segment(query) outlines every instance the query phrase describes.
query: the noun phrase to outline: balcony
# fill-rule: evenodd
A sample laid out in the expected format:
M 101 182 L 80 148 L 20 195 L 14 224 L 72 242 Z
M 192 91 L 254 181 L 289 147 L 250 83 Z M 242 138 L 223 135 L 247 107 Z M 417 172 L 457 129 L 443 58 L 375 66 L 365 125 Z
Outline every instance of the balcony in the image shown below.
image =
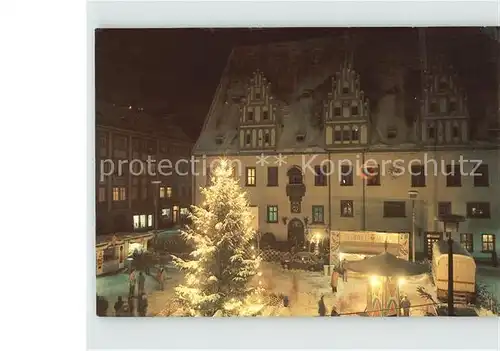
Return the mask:
M 298 183 L 300 184 L 287 184 L 286 189 L 286 195 L 291 198 L 300 198 L 304 196 L 306 191 L 306 186 L 302 183 Z

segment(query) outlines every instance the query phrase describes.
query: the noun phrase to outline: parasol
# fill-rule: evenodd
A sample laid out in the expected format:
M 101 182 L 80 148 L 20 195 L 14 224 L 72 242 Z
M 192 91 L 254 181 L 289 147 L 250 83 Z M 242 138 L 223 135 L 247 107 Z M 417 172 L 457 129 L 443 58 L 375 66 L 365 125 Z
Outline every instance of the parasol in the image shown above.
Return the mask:
M 427 268 L 426 266 L 410 262 L 399 258 L 387 252 L 382 253 L 382 254 L 359 261 L 345 263 L 344 268 L 350 271 L 372 275 L 389 277 L 396 276 L 406 276 L 419 275 L 427 272 Z

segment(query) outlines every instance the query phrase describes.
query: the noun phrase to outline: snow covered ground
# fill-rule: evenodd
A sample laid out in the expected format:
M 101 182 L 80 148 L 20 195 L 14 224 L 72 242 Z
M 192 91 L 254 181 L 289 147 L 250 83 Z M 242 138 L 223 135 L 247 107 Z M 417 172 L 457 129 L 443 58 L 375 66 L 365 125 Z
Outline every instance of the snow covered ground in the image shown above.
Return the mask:
M 296 270 L 285 270 L 277 263 L 262 262 L 262 276 L 255 279 L 255 285 L 260 280 L 263 288 L 269 293 L 288 296 L 291 304 L 288 308 L 283 307 L 283 300 L 275 300 L 273 304 L 264 309 L 263 316 L 318 316 L 318 301 L 323 294 L 328 314 L 334 305 L 339 314 L 360 313 L 366 310 L 367 300 L 367 278 L 358 276 L 350 275 L 346 284 L 340 278 L 337 295 L 332 293 L 330 285 L 330 277 L 325 275 L 321 272 L 312 272 Z M 149 305 L 148 316 L 169 316 L 178 308 L 173 303 L 175 294 L 173 288 L 182 282 L 183 274 L 173 267 L 169 267 L 167 271 L 167 283 L 164 291 L 160 291 L 158 284 L 152 277 L 147 277 L 146 284 Z M 108 315 L 114 315 L 113 306 L 117 296 L 127 297 L 128 293 L 128 274 L 118 274 L 116 275 L 97 278 L 97 293 L 107 298 L 109 302 L 109 308 Z M 407 294 L 410 301 L 413 306 L 429 303 L 421 298 L 417 292 L 417 288 L 421 286 L 436 300 L 435 289 L 427 275 L 422 275 L 407 279 L 401 292 Z M 478 281 L 487 284 L 490 289 L 498 294 L 500 293 L 500 277 L 494 272 L 482 273 L 478 271 Z M 418 307 L 411 310 L 411 316 L 425 316 L 426 307 Z M 294 276 L 297 286 L 296 295 L 293 290 Z M 479 315 L 491 315 L 487 310 Z

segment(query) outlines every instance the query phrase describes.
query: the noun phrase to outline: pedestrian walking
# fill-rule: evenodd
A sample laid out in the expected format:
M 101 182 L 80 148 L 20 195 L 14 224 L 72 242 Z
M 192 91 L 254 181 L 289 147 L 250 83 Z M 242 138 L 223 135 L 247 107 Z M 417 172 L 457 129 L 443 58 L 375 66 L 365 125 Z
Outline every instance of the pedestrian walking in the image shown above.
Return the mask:
M 288 296 L 284 296 L 283 299 L 283 306 L 285 307 L 289 307 L 289 298 Z
M 319 316 L 325 316 L 326 314 L 326 306 L 324 301 L 324 297 L 323 294 L 318 302 L 318 312 Z
M 132 269 L 129 275 L 129 296 L 133 296 L 135 295 L 135 291 L 136 279 L 135 269 L 132 268 Z
M 107 316 L 107 312 L 109 305 L 108 301 L 104 296 L 100 297 L 100 307 L 97 309 L 99 310 L 98 315 L 102 317 L 103 316 Z
M 159 270 L 157 277 L 157 279 L 160 285 L 160 288 L 163 292 L 164 288 L 165 276 L 165 271 L 163 267 Z
M 138 312 L 139 316 L 143 317 L 146 316 L 147 313 L 148 303 L 146 294 L 142 293 L 144 294 L 140 295 L 138 303 Z
M 119 315 L 124 304 L 123 299 L 122 301 L 122 296 L 118 296 L 118 298 L 114 305 L 115 315 L 116 316 L 118 316 Z
M 141 272 L 139 273 L 138 282 L 138 295 L 140 295 L 144 293 L 145 291 L 145 275 Z
M 403 316 L 408 317 L 410 316 L 410 312 L 411 304 L 409 300 L 407 294 L 406 296 L 405 294 L 400 303 L 400 305 L 403 310 Z
M 343 282 L 347 282 L 347 271 L 346 266 L 345 268 L 347 262 L 346 259 L 343 259 L 341 264 L 341 268 L 342 274 Z
M 331 279 L 331 283 L 332 291 L 334 294 L 337 293 L 337 289 L 338 283 L 339 273 L 337 268 L 334 268 L 332 274 Z

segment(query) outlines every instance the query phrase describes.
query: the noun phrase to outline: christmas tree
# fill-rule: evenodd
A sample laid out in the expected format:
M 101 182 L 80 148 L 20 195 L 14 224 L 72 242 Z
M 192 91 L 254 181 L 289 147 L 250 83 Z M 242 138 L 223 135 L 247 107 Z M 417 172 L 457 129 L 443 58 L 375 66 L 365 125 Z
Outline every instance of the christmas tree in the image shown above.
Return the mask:
M 186 240 L 192 243 L 195 250 L 190 254 L 191 260 L 187 261 L 175 258 L 175 264 L 186 272 L 184 284 L 176 287 L 176 293 L 187 314 L 194 316 L 213 316 L 214 314 L 226 316 L 248 315 L 251 303 L 258 292 L 250 283 L 253 277 L 257 274 L 260 262 L 254 251 L 252 242 L 255 237 L 255 232 L 252 227 L 252 216 L 246 194 L 240 187 L 237 179 L 232 175 L 233 169 L 230 160 L 222 159 L 212 171 L 211 185 L 201 190 L 204 201 L 201 207 L 193 206 L 190 216 L 192 224 L 183 234 Z

